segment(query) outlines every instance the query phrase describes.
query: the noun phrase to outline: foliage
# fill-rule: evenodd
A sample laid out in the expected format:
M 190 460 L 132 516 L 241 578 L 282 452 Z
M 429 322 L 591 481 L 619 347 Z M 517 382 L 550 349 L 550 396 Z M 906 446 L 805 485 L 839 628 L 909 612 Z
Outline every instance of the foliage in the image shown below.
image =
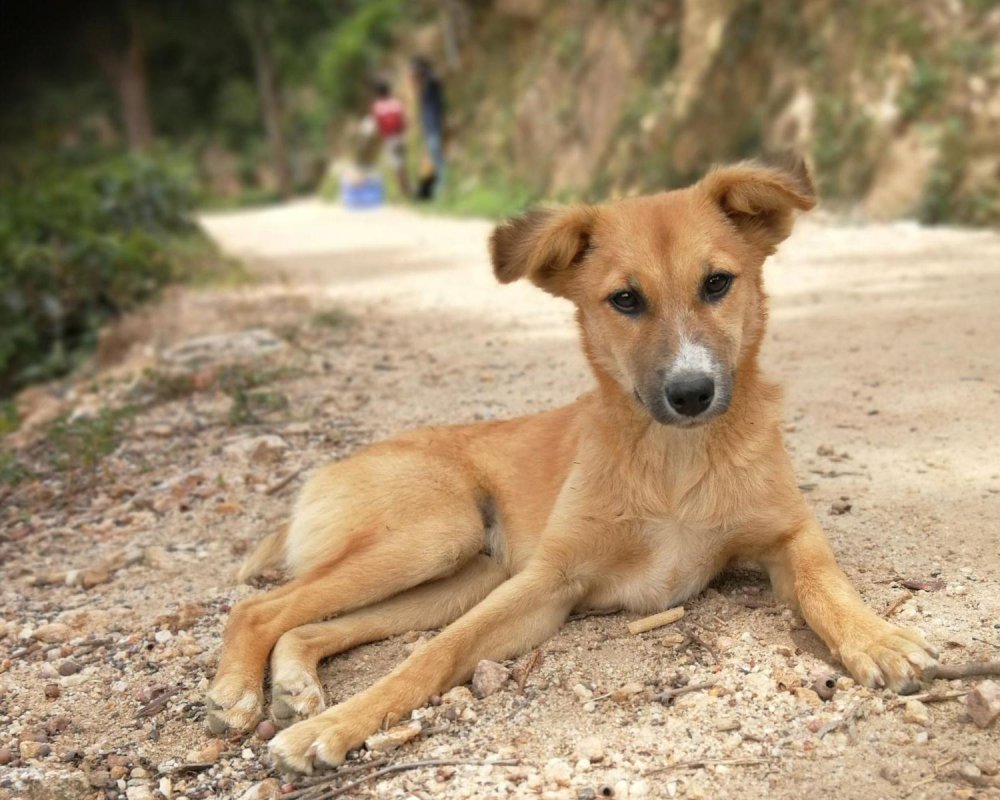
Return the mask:
M 56 162 L 28 170 L 10 170 L 0 177 L 0 333 L 0 395 L 29 382 L 64 373 L 93 343 L 101 323 L 153 296 L 163 284 L 180 276 L 185 268 L 175 256 L 182 242 L 187 256 L 193 243 L 205 245 L 191 216 L 195 198 L 188 181 L 166 162 L 146 157 L 129 156 L 105 159 L 86 166 L 66 166 Z
M 392 41 L 393 27 L 398 20 L 403 6 L 400 0 L 369 0 L 358 4 L 353 13 L 333 29 L 320 57 L 318 66 L 320 82 L 327 106 L 331 112 L 356 111 L 371 94 L 371 85 L 379 63 Z
M 52 425 L 47 434 L 48 441 L 52 449 L 51 458 L 54 467 L 61 470 L 76 469 L 91 469 L 105 456 L 114 451 L 121 441 L 128 425 L 137 411 L 131 405 L 120 408 L 104 408 L 95 416 L 82 416 L 78 418 L 62 418 Z

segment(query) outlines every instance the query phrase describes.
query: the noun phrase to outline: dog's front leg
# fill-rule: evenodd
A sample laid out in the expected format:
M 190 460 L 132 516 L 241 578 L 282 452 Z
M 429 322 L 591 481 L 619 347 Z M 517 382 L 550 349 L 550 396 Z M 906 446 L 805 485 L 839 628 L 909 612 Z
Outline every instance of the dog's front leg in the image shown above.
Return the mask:
M 425 704 L 432 695 L 439 694 L 468 679 L 481 659 L 502 659 L 525 652 L 556 632 L 574 606 L 585 594 L 585 585 L 569 577 L 567 571 L 553 566 L 551 561 L 536 558 L 526 569 L 498 587 L 480 603 L 426 644 L 418 648 L 394 671 L 371 687 L 317 716 L 294 725 L 278 735 L 271 743 L 270 750 L 278 768 L 310 773 L 315 764 L 333 766 L 343 763 L 347 751 L 359 746 L 387 720 L 398 721 L 412 710 Z
M 803 523 L 791 532 L 763 559 L 777 594 L 783 599 L 796 604 L 806 621 L 859 682 L 871 688 L 886 686 L 903 695 L 917 691 L 920 673 L 935 663 L 936 652 L 919 634 L 892 624 L 881 618 L 868 608 L 837 564 L 828 540 L 816 521 L 809 515 Z

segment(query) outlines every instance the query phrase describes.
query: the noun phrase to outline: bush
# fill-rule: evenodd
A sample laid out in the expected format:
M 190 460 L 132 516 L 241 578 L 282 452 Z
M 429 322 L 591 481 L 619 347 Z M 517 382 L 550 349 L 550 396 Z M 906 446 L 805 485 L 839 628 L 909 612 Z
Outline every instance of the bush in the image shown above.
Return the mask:
M 202 238 L 191 216 L 195 198 L 189 183 L 178 171 L 155 159 L 129 156 L 105 159 L 95 164 L 68 167 L 52 165 L 0 176 L 0 397 L 31 381 L 46 379 L 65 371 L 94 343 L 100 324 L 154 295 L 161 286 L 177 276 L 181 268 L 177 245 Z

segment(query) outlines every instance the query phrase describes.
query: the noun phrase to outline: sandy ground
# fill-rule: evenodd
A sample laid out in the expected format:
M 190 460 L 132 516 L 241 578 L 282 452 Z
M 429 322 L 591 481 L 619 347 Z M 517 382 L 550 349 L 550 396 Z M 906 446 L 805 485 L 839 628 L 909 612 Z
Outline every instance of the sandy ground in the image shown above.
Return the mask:
M 538 410 L 575 398 L 590 382 L 575 343 L 570 306 L 527 286 L 496 287 L 484 254 L 488 223 L 439 219 L 392 209 L 354 215 L 310 200 L 275 209 L 208 215 L 203 224 L 228 252 L 245 258 L 260 279 L 242 287 L 176 291 L 109 337 L 107 365 L 24 400 L 30 424 L 3 443 L 39 475 L 0 493 L 0 797 L 236 797 L 261 780 L 278 777 L 286 794 L 306 784 L 271 774 L 261 738 L 213 743 L 204 729 L 202 702 L 229 606 L 256 589 L 234 586 L 230 578 L 249 544 L 282 522 L 307 469 L 406 427 L 506 416 Z M 348 797 L 803 797 L 1000 797 L 1000 722 L 985 731 L 970 723 L 962 697 L 911 707 L 888 694 L 859 689 L 846 678 L 828 704 L 803 688 L 837 666 L 795 615 L 775 605 L 763 577 L 733 571 L 690 604 L 684 620 L 668 629 L 632 637 L 622 615 L 573 621 L 541 648 L 521 689 L 512 681 L 483 701 L 464 698 L 421 712 L 424 734 L 390 755 L 391 763 L 430 759 L 516 759 L 516 765 L 417 768 L 349 790 Z M 767 268 L 773 307 L 765 364 L 786 386 L 787 439 L 805 489 L 847 571 L 871 605 L 921 629 L 950 662 L 997 659 L 1000 646 L 1000 239 L 995 233 L 922 229 L 910 224 L 850 227 L 808 218 Z M 92 464 L 77 453 L 63 471 L 48 471 L 44 421 L 63 411 L 86 421 L 104 407 L 133 407 L 115 450 Z M 320 671 L 331 702 L 359 690 L 407 654 L 417 633 L 339 655 Z M 213 340 L 192 357 L 192 337 L 265 328 L 240 367 L 254 377 L 235 391 L 224 376 L 239 356 Z M 652 695 L 665 688 L 710 681 L 716 686 L 661 705 Z M 900 604 L 906 578 L 935 582 Z M 934 690 L 954 693 L 975 683 L 937 682 Z M 831 505 L 845 497 L 851 510 L 831 515 Z M 253 792 L 264 798 L 279 785 L 265 782 Z M 237 397 L 250 412 L 233 416 Z

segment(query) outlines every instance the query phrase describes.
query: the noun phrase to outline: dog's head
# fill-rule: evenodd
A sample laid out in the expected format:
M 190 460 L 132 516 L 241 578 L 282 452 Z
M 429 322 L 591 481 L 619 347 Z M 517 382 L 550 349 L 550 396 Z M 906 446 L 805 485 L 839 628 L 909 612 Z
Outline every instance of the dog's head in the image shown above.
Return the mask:
M 495 275 L 503 284 L 524 277 L 550 293 L 569 299 L 577 304 L 585 351 L 594 368 L 610 377 L 661 423 L 692 426 L 712 419 L 727 411 L 738 372 L 755 360 L 767 317 L 761 264 L 790 233 L 796 211 L 813 208 L 816 196 L 804 165 L 786 170 L 745 163 L 713 170 L 697 184 L 684 189 L 602 205 L 534 210 L 498 226 L 491 237 L 490 246 Z

